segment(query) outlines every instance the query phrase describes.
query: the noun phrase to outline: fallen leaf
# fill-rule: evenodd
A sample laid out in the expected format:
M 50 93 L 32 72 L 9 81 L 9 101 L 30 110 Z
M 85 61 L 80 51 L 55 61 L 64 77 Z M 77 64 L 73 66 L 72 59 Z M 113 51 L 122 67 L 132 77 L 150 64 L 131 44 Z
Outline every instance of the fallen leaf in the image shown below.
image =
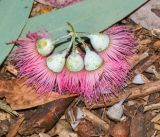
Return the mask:
M 132 117 L 131 121 L 130 130 L 130 137 L 146 137 L 146 132 L 145 125 L 144 124 L 145 120 L 144 116 L 142 112 L 138 111 L 136 115 Z
M 1 65 L 8 55 L 12 49 L 13 47 L 13 45 L 7 45 L 6 43 L 11 41 L 17 39 L 19 35 L 20 35 L 23 28 L 27 22 L 28 18 L 29 15 L 32 7 L 33 0 L 15 0 L 11 1 L 5 0 L 0 0 L 0 35 L 1 35 L 0 40 L 0 65 Z
M 23 123 L 19 131 L 20 134 L 23 135 L 30 135 L 34 133 L 46 132 L 50 130 L 56 123 L 61 117 L 64 113 L 68 107 L 74 99 L 74 97 L 68 97 L 68 98 L 56 100 L 40 106 L 34 111 L 24 112 L 25 121 Z
M 39 3 L 39 4 L 34 5 L 33 9 L 31 13 L 32 18 L 34 16 L 36 16 L 42 14 L 48 13 L 49 12 L 53 10 L 53 7 L 52 7 L 48 5 L 44 5 Z
M 76 131 L 81 137 L 85 137 L 98 136 L 100 134 L 98 130 L 95 126 L 96 125 L 91 124 L 93 123 L 87 120 L 83 119 L 84 120 L 81 120 L 76 129 Z
M 73 24 L 77 31 L 95 33 L 102 31 L 111 26 L 125 17 L 132 12 L 137 8 L 147 1 L 148 0 L 135 0 L 137 1 L 129 0 L 101 0 L 101 2 L 98 1 L 100 0 L 83 0 L 83 1 L 76 4 L 73 4 L 64 8 L 45 14 L 35 17 L 29 19 L 25 27 L 22 32 L 21 36 L 23 37 L 25 35 L 30 31 L 35 32 L 35 31 L 46 30 L 51 37 L 52 39 L 56 39 L 60 37 L 65 36 L 67 32 L 67 26 L 66 22 L 70 22 Z M 63 51 L 64 49 L 68 47 L 69 40 L 61 43 L 60 44 L 55 50 L 55 52 Z
M 15 136 L 17 133 L 20 126 L 24 120 L 24 117 L 21 117 L 20 119 L 15 122 L 17 123 L 12 124 L 8 133 L 6 137 L 15 137 Z
M 160 49 L 160 40 L 156 41 L 153 45 L 155 48 Z
M 115 125 L 111 128 L 110 129 L 110 134 L 114 137 L 128 137 L 129 135 L 130 128 L 129 130 L 130 125 L 130 121 L 128 119 L 127 121 L 123 121 L 116 124 L 113 124 Z
M 68 5 L 72 4 L 76 2 L 80 2 L 82 0 L 35 0 L 38 2 L 43 4 L 52 6 L 57 8 L 64 7 Z
M 138 10 L 130 16 L 131 19 L 138 24 L 142 25 L 145 28 L 151 30 L 155 29 L 159 29 L 160 27 L 160 0 L 150 0 L 148 3 L 143 6 Z
M 5 97 L 8 104 L 11 106 L 12 110 L 17 110 L 26 109 L 34 107 L 45 104 L 52 101 L 66 98 L 74 96 L 76 96 L 78 95 L 72 94 L 61 95 L 56 92 L 49 92 L 43 95 L 40 95 L 35 92 L 32 88 L 27 86 L 24 84 L 24 80 L 0 80 L 0 97 Z

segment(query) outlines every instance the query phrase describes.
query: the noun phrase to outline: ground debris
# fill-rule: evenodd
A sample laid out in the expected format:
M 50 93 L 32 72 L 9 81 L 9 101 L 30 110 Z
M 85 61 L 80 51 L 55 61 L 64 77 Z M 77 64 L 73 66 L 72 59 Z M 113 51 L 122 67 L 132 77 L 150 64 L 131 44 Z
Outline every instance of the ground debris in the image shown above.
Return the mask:
M 150 31 L 145 28 L 153 27 L 151 22 L 157 20 L 150 20 L 148 25 L 138 18 L 141 8 L 136 14 L 121 21 L 120 24 L 128 25 L 131 28 L 135 35 L 136 42 L 138 46 L 135 50 L 138 53 L 129 58 L 132 69 L 130 79 L 127 80 L 126 86 L 117 93 L 108 95 L 107 102 L 103 97 L 98 100 L 91 102 L 89 102 L 76 95 L 70 94 L 59 95 L 57 92 L 50 92 L 44 96 L 40 96 L 32 89 L 24 84 L 24 79 L 19 80 L 17 77 L 18 73 L 14 66 L 12 66 L 7 60 L 3 65 L 0 71 L 0 136 L 15 137 L 50 137 L 54 136 L 65 137 L 160 137 L 160 59 L 160 28 L 152 28 Z M 107 112 L 111 107 L 128 96 L 128 98 L 123 102 L 123 114 L 119 121 L 116 121 L 108 117 Z M 50 12 L 56 10 L 53 5 L 51 5 L 35 2 L 30 17 L 31 17 Z M 152 5 L 154 6 L 148 15 L 153 15 L 156 19 L 159 15 L 159 6 Z M 137 85 L 133 80 L 139 74 L 144 81 L 141 84 Z M 136 24 L 132 21 L 138 22 L 140 21 L 140 24 Z M 20 114 L 16 116 L 11 115 L 16 113 Z M 36 0 L 42 2 L 46 0 Z M 149 18 L 144 18 L 148 21 Z

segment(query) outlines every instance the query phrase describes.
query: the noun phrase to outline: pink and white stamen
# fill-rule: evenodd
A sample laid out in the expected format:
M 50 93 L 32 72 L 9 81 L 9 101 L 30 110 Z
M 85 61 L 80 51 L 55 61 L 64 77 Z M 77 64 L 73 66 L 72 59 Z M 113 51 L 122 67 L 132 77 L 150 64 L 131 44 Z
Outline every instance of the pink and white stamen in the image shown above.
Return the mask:
M 47 92 L 52 91 L 55 89 L 62 93 L 66 92 L 71 93 L 75 93 L 80 95 L 91 101 L 94 99 L 98 99 L 101 95 L 107 95 L 119 91 L 124 85 L 130 70 L 130 65 L 127 60 L 127 57 L 134 54 L 133 50 L 135 46 L 134 38 L 132 32 L 125 26 L 115 26 L 105 31 L 103 34 L 108 35 L 110 40 L 109 45 L 106 49 L 101 52 L 96 53 L 103 59 L 103 64 L 97 69 L 92 71 L 88 71 L 84 69 L 80 71 L 76 72 L 69 71 L 65 66 L 61 73 L 55 73 L 49 69 L 46 63 L 47 57 L 41 55 L 37 52 L 36 45 L 37 40 L 43 38 L 47 38 L 45 33 L 38 34 L 40 33 L 29 33 L 26 38 L 14 42 L 20 46 L 13 52 L 11 61 L 15 64 L 16 68 L 19 70 L 19 74 L 20 78 L 27 78 L 26 83 L 31 86 L 37 91 L 41 94 Z
M 40 32 L 42 33 L 28 33 L 25 39 L 19 39 L 14 42 L 15 44 L 19 45 L 12 54 L 10 58 L 11 58 L 11 61 L 19 71 L 19 77 L 21 78 L 25 78 L 26 80 L 27 85 L 31 86 L 39 93 L 43 93 L 52 91 L 55 86 L 57 82 L 56 79 L 57 79 L 57 75 L 56 73 L 52 73 L 52 71 L 47 68 L 46 61 L 47 57 L 41 56 L 37 51 L 36 47 L 36 43 L 39 39 L 47 37 L 45 32 Z

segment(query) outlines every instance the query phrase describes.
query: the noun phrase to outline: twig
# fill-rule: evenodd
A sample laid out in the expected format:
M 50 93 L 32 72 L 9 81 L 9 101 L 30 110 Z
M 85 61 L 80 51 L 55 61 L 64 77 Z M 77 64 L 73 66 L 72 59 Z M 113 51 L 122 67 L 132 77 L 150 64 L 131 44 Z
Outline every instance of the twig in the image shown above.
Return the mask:
M 104 121 L 95 115 L 85 108 L 83 108 L 82 111 L 84 114 L 84 118 L 85 118 L 90 121 L 95 125 L 97 125 L 97 126 L 102 128 L 104 131 L 108 131 L 109 129 L 109 125 Z
M 160 91 L 160 79 L 159 81 L 151 82 L 147 83 L 143 85 L 139 86 L 124 90 L 125 92 L 122 94 L 121 94 L 118 96 L 111 95 L 109 98 L 110 100 L 105 102 L 101 100 L 98 104 L 94 103 L 94 102 L 90 105 L 86 103 L 87 107 L 93 109 L 103 107 L 110 106 L 118 102 L 128 95 L 128 93 L 132 92 L 131 93 L 131 94 L 128 98 L 128 99 L 132 99 L 140 97 L 146 96 L 153 93 Z
M 152 55 L 144 64 L 139 67 L 134 71 L 136 74 L 144 72 L 147 68 L 151 66 L 154 62 L 160 58 L 160 56 L 156 55 Z
M 21 117 L 17 122 L 12 125 L 11 124 L 10 130 L 7 135 L 6 137 L 15 137 L 21 125 L 24 120 L 24 117 Z
M 47 133 L 51 136 L 59 135 L 57 136 L 61 137 L 78 137 L 77 133 L 73 132 L 71 127 L 69 123 L 65 120 L 64 119 L 60 119 L 59 121 L 54 128 L 53 128 Z
M 132 68 L 134 67 L 143 60 L 147 58 L 148 57 L 149 57 L 148 49 L 147 51 L 139 55 L 137 55 L 133 56 L 130 60 L 130 61 L 132 65 L 133 63 Z
M 157 104 L 152 104 L 144 107 L 144 112 L 151 110 L 159 109 L 160 107 L 160 103 L 155 103 Z
M 150 121 L 158 124 L 157 122 L 160 120 L 160 114 L 158 114 Z

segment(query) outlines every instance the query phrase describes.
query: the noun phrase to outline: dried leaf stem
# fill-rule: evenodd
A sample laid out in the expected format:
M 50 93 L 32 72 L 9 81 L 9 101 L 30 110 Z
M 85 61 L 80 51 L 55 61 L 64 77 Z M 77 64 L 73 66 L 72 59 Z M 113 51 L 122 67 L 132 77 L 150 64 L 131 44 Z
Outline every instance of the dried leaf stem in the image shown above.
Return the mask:
M 105 101 L 100 101 L 98 104 L 94 103 L 93 103 L 90 105 L 86 103 L 87 107 L 93 109 L 102 107 L 106 107 L 114 104 L 117 102 L 118 102 L 128 95 L 128 93 L 132 93 L 131 94 L 128 98 L 128 99 L 132 99 L 145 96 L 156 92 L 160 91 L 160 79 L 159 81 L 151 82 L 147 83 L 143 85 L 131 88 L 124 90 L 126 92 L 123 92 L 117 96 L 113 95 L 110 96 L 109 101 L 103 102 Z

